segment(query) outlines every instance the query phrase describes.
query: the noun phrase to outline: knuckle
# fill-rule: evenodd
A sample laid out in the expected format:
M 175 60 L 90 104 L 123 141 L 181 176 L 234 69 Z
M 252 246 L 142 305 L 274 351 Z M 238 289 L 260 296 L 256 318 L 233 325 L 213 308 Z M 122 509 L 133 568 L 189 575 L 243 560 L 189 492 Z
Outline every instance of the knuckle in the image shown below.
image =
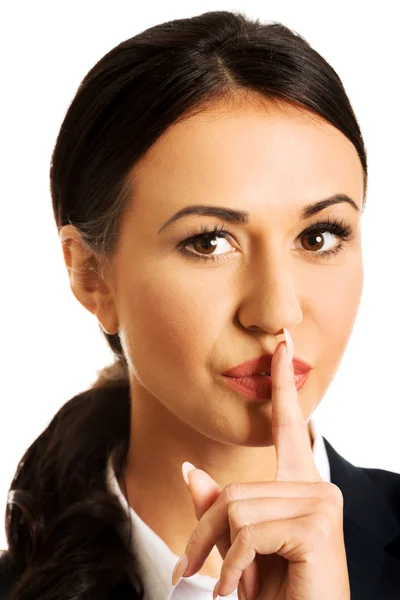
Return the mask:
M 316 513 L 322 513 L 326 511 L 327 509 L 327 502 L 326 498 L 316 497 L 318 498 L 314 498 L 313 505 L 314 503 L 314 509 Z
M 186 553 L 189 553 L 195 551 L 200 545 L 201 541 L 200 534 L 198 530 L 198 528 L 195 528 L 192 533 L 188 541 L 186 548 Z
M 318 497 L 322 498 L 326 497 L 327 493 L 327 488 L 326 486 L 327 482 L 323 481 L 318 481 L 313 483 L 313 484 L 315 491 L 315 495 Z
M 333 500 L 336 504 L 342 507 L 344 503 L 343 493 L 342 492 L 338 486 L 332 483 L 329 483 L 328 493 L 328 497 Z
M 238 540 L 237 543 L 238 543 L 240 547 L 245 547 L 249 546 L 253 535 L 254 526 L 252 524 L 248 524 L 248 525 L 243 526 L 240 530 L 237 536 Z
M 329 501 L 332 501 L 339 506 L 343 506 L 344 501 L 342 492 L 338 486 L 330 482 L 321 481 L 323 482 L 316 482 L 315 484 L 316 494 L 321 497 Z
M 234 483 L 229 483 L 223 490 L 221 494 L 223 501 L 227 504 L 229 504 L 239 499 L 240 497 L 240 484 L 236 483 L 232 482 Z
M 229 504 L 228 509 L 228 514 L 229 522 L 239 528 L 241 524 L 244 524 L 243 518 L 242 503 L 238 500 L 234 500 Z
M 333 530 L 333 522 L 331 516 L 325 512 L 316 512 L 313 516 L 313 523 L 312 532 L 314 540 L 319 540 L 322 538 L 326 539 L 330 538 Z

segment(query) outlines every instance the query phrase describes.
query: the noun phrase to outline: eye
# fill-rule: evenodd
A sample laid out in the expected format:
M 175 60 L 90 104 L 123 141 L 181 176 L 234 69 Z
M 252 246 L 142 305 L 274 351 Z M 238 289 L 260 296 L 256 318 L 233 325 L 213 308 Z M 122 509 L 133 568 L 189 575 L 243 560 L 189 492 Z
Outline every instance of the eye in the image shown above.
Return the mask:
M 326 221 L 315 223 L 301 233 L 298 237 L 303 242 L 302 246 L 311 257 L 317 260 L 330 257 L 339 252 L 345 247 L 345 243 L 353 239 L 353 231 L 351 226 L 343 221 L 331 220 L 327 219 Z M 230 233 L 223 229 L 223 225 L 220 230 L 216 225 L 212 231 L 208 230 L 206 226 L 202 228 L 202 233 L 193 235 L 181 241 L 178 245 L 178 250 L 193 260 L 209 260 L 207 261 L 225 260 L 232 251 L 218 254 L 214 251 L 219 248 L 217 238 L 222 238 L 225 243 L 222 244 L 222 248 L 230 246 L 228 238 L 232 237 Z M 194 252 L 187 249 L 189 246 L 193 246 Z M 335 243 L 335 238 L 340 241 Z
M 206 226 L 202 228 L 202 233 L 192 235 L 189 237 L 181 241 L 178 245 L 178 250 L 184 254 L 195 260 L 199 259 L 208 260 L 223 260 L 226 253 L 221 255 L 215 254 L 214 251 L 218 246 L 218 242 L 215 238 L 222 238 L 226 243 L 222 246 L 229 247 L 230 245 L 227 238 L 231 237 L 230 233 L 224 230 L 222 225 L 220 230 L 216 225 L 213 231 L 209 231 Z M 186 249 L 189 245 L 194 247 L 195 252 Z
M 302 234 L 301 239 L 305 245 L 305 249 L 311 251 L 321 250 L 325 245 L 325 250 L 322 251 L 322 254 L 329 253 L 332 248 L 337 247 L 337 242 L 335 242 L 335 236 L 331 232 L 327 231 L 314 233 L 310 232 L 306 234 Z

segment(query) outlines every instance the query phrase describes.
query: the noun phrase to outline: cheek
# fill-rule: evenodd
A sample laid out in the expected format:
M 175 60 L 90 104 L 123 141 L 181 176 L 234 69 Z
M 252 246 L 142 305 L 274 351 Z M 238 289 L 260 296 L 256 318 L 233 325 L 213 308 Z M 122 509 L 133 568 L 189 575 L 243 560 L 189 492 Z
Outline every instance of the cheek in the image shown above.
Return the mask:
M 361 298 L 363 285 L 363 268 L 360 262 L 355 262 L 349 269 L 337 269 L 337 275 L 332 273 L 326 273 L 326 280 L 322 279 L 319 286 L 319 292 L 314 300 L 314 308 L 310 310 L 318 338 L 318 344 L 321 349 L 320 357 L 322 379 L 327 383 L 331 381 L 339 365 L 349 340 L 356 318 Z
M 307 420 L 325 395 L 338 369 L 352 331 L 358 310 L 362 292 L 363 282 L 363 270 L 361 260 L 355 260 L 348 269 L 338 267 L 337 271 L 327 269 L 319 276 L 317 281 L 309 282 L 304 317 L 307 321 L 304 325 L 304 330 L 309 336 L 309 355 L 315 359 L 316 366 L 308 388 L 303 394 L 300 392 L 303 414 Z
M 135 277 L 135 281 L 127 286 L 119 307 L 124 325 L 124 335 L 133 370 L 146 369 L 147 365 L 155 365 L 172 381 L 174 372 L 179 372 L 182 377 L 186 373 L 190 376 L 196 370 L 204 370 L 207 359 L 212 354 L 213 340 L 217 338 L 224 319 L 218 311 L 222 312 L 223 301 L 219 302 L 211 288 L 204 285 L 204 278 L 198 277 L 189 281 L 177 271 L 175 278 L 173 269 L 166 273 L 154 273 L 151 278 L 147 277 L 142 279 Z
M 323 302 L 324 320 L 333 339 L 343 339 L 347 341 L 351 333 L 357 314 L 361 298 L 363 283 L 363 272 L 362 268 L 349 268 L 338 273 L 336 278 L 332 279 L 326 287 L 327 291 Z

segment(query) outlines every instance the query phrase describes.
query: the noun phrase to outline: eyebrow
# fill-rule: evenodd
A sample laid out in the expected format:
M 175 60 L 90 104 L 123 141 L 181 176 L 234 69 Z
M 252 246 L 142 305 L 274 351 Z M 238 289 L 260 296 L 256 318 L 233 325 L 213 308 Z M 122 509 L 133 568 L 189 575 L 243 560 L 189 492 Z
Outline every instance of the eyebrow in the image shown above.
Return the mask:
M 203 205 L 189 205 L 180 210 L 176 213 L 159 229 L 158 233 L 160 233 L 169 225 L 186 216 L 191 215 L 216 216 L 230 223 L 242 225 L 248 224 L 250 215 L 247 211 L 237 210 L 226 207 Z M 359 214 L 361 211 L 355 201 L 345 194 L 335 194 L 330 197 L 303 207 L 300 213 L 300 219 L 304 220 L 309 218 L 319 212 L 332 205 L 345 202 L 352 206 Z

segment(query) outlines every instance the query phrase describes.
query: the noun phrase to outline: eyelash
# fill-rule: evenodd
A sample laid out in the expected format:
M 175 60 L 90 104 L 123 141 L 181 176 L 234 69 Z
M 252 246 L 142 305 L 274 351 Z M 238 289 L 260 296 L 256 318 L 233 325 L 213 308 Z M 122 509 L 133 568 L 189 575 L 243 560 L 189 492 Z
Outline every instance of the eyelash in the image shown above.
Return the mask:
M 201 228 L 201 233 L 192 235 L 181 241 L 177 247 L 178 251 L 186 255 L 194 260 L 217 261 L 226 259 L 230 252 L 220 255 L 207 255 L 195 254 L 187 250 L 187 246 L 204 237 L 209 241 L 217 237 L 222 237 L 226 239 L 232 237 L 230 233 L 223 229 L 224 225 L 219 229 L 216 224 L 213 230 L 209 230 L 206 225 Z M 328 232 L 335 235 L 343 241 L 347 242 L 353 239 L 353 232 L 352 227 L 343 220 L 339 221 L 335 219 L 316 222 L 299 235 L 299 239 L 305 235 L 323 232 Z M 340 242 L 335 248 L 326 251 L 318 252 L 310 252 L 318 260 L 329 258 L 336 254 L 344 248 L 344 243 Z

